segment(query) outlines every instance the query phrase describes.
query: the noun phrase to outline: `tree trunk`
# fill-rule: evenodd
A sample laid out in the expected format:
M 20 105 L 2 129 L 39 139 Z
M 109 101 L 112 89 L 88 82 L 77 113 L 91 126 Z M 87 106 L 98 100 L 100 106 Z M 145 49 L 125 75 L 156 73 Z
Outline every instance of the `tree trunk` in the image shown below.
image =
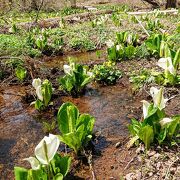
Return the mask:
M 160 7 L 159 3 L 155 0 L 141 0 L 144 1 L 152 5 L 153 8 L 157 8 Z
M 32 0 L 31 3 L 31 9 L 34 10 L 38 10 L 37 0 L 36 2 L 36 0 Z
M 70 0 L 71 6 L 72 7 L 76 7 L 76 0 Z
M 176 8 L 177 2 L 177 0 L 167 0 L 166 6 L 166 10 L 168 8 Z

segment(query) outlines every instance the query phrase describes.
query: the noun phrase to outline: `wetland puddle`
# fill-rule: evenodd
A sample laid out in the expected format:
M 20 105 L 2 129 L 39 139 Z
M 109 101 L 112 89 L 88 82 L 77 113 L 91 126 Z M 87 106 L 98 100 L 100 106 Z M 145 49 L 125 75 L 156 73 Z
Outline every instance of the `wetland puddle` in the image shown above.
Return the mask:
M 119 174 L 122 170 L 123 164 L 119 162 L 118 158 L 122 158 L 123 154 L 118 152 L 119 151 L 115 146 L 116 143 L 124 141 L 128 135 L 127 125 L 132 117 L 140 118 L 141 113 L 141 105 L 140 101 L 143 97 L 138 98 L 133 96 L 128 79 L 123 78 L 114 86 L 101 86 L 89 85 L 84 96 L 77 98 L 72 98 L 69 96 L 61 96 L 54 100 L 60 102 L 59 105 L 63 102 L 69 101 L 77 105 L 81 113 L 89 113 L 96 118 L 95 126 L 94 130 L 98 137 L 95 143 L 95 149 L 101 152 L 101 154 L 93 157 L 94 170 L 98 179 L 111 178 L 119 179 Z M 38 142 L 43 138 L 45 134 L 42 129 L 42 124 L 36 120 L 35 116 L 39 113 L 23 101 L 23 97 L 27 94 L 28 87 L 18 86 L 12 86 L 10 87 L 1 87 L 0 92 L 0 127 L 1 131 L 0 136 L 0 147 L 1 151 L 0 156 L 0 176 L 7 180 L 12 180 L 14 175 L 12 170 L 15 165 L 28 167 L 28 163 L 23 161 L 24 158 L 34 155 L 34 149 Z M 72 179 L 77 179 L 74 177 L 85 179 L 91 179 L 91 174 L 88 167 L 84 168 L 75 171 Z M 62 67 L 63 63 L 56 59 L 54 60 L 45 62 L 44 64 L 47 68 L 54 67 Z M 86 58 L 86 62 L 94 61 L 95 53 L 90 53 L 89 57 L 81 56 L 81 59 Z M 127 151 L 124 155 L 124 161 L 128 163 L 130 156 Z M 67 62 L 67 57 L 63 60 Z
M 79 63 L 84 64 L 98 63 L 104 62 L 106 55 L 104 50 L 99 50 L 98 57 L 96 51 L 92 51 L 84 53 L 78 53 L 67 55 L 59 56 L 57 57 L 44 60 L 44 62 L 42 64 L 43 67 L 48 68 L 62 68 L 65 63 L 66 65 L 69 59 L 69 58 L 74 60 Z
M 127 80 L 124 80 L 115 86 L 103 87 L 97 87 L 93 86 L 88 88 L 85 95 L 79 98 L 74 98 L 63 96 L 55 100 L 63 102 L 69 101 L 77 105 L 81 113 L 89 113 L 96 118 L 95 128 L 95 132 L 99 134 L 101 138 L 95 144 L 95 148 L 101 151 L 102 155 L 94 159 L 94 164 L 98 178 L 109 177 L 108 172 L 113 164 L 115 163 L 112 157 L 112 153 L 114 153 L 114 147 L 116 143 L 127 137 L 127 125 L 131 117 L 137 116 L 139 104 L 139 99 L 134 99 L 128 84 L 124 84 Z M 44 135 L 41 124 L 35 120 L 34 115 L 39 113 L 27 104 L 24 104 L 22 98 L 25 93 L 25 88 L 17 86 L 13 87 L 8 87 L 1 91 L 0 98 L 0 109 L 1 119 L 0 124 L 1 132 L 0 136 L 1 156 L 1 176 L 11 180 L 13 176 L 12 171 L 14 165 L 28 165 L 21 159 L 31 156 L 37 143 L 42 139 Z M 80 171 L 80 175 L 77 171 L 78 177 L 85 178 L 90 177 L 89 171 Z M 115 174 L 112 172 L 111 176 L 116 177 L 116 172 Z M 107 165 L 106 162 L 110 160 L 111 163 Z M 107 153 L 108 151 L 108 156 L 106 157 Z

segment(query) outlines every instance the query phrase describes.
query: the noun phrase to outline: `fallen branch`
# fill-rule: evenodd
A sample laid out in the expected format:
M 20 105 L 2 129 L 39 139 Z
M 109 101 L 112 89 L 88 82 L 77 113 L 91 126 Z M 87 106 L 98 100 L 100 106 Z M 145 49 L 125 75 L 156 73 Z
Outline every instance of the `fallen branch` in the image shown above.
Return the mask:
M 126 170 L 129 166 L 135 159 L 137 155 L 135 155 L 128 163 L 125 167 L 124 170 Z
M 169 176 L 168 175 L 170 171 L 170 169 L 175 162 L 179 160 L 179 158 L 178 158 L 174 160 L 169 166 L 166 173 L 165 180 L 170 178 L 167 177 Z
M 32 22 L 28 22 L 16 24 L 16 25 L 18 28 L 22 28 L 27 30 L 35 26 L 37 26 L 41 28 L 49 28 L 49 27 L 53 28 L 58 27 L 60 22 L 62 18 L 62 17 L 53 17 L 55 18 L 50 18 L 44 19 L 36 23 Z M 77 22 L 79 18 L 79 21 L 85 20 L 90 18 L 91 17 L 103 14 L 109 14 L 113 13 L 113 10 L 100 10 L 102 11 L 88 12 L 87 12 L 75 15 L 73 14 L 74 15 L 69 15 L 65 17 L 63 17 L 63 18 L 64 22 L 73 23 L 73 22 Z M 6 26 L 6 27 L 3 28 L 11 28 Z
M 127 14 L 132 15 L 137 15 L 148 14 L 152 14 L 156 12 L 154 11 L 147 11 L 145 12 L 127 12 Z M 164 13 L 178 13 L 178 10 L 174 9 L 170 10 L 163 10 L 157 12 Z
M 19 60 L 23 59 L 19 57 L 15 57 L 5 56 L 1 56 L 0 59 L 1 60 L 14 59 L 21 59 Z
M 143 25 L 142 25 L 141 21 L 138 20 L 140 19 L 136 18 L 138 17 L 134 15 L 139 24 L 147 35 L 150 36 L 150 35 Z
M 94 171 L 93 164 L 92 156 L 92 152 L 90 152 L 87 154 L 85 150 L 83 152 L 86 157 L 88 161 L 89 166 L 92 174 L 92 180 L 96 180 L 97 179 Z

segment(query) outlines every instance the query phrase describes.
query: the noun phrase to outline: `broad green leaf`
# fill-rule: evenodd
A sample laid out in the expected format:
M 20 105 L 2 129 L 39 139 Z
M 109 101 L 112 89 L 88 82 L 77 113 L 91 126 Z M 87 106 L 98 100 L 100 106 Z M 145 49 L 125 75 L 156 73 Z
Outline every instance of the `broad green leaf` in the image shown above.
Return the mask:
M 167 134 L 167 131 L 165 127 L 164 129 L 162 129 L 158 135 L 158 141 L 160 145 L 165 139 Z
M 28 180 L 48 180 L 48 176 L 47 175 L 42 169 L 36 170 L 34 170 L 30 169 L 29 171 L 29 175 Z
M 45 106 L 49 106 L 48 105 L 51 99 L 52 93 L 52 85 L 50 81 L 49 83 L 49 79 L 48 81 L 47 79 L 43 81 L 42 86 L 42 92 L 44 104 Z
M 68 103 L 64 103 L 60 108 L 57 115 L 59 129 L 63 135 L 64 134 L 71 133 L 75 131 L 76 127 L 76 120 L 78 119 L 79 115 L 79 111 L 76 106 L 75 107 L 72 103 L 66 102 Z
M 178 116 L 178 115 L 172 118 L 174 120 L 169 124 L 167 124 L 168 133 L 168 137 L 171 139 L 173 136 L 174 135 L 178 133 L 180 126 L 180 115 Z
M 116 47 L 114 46 L 115 47 L 108 48 L 107 51 L 108 55 L 108 59 L 111 61 L 116 61 L 117 60 L 117 56 L 116 53 L 117 55 L 116 51 Z
M 131 119 L 131 123 L 128 127 L 129 132 L 134 136 L 138 135 L 140 130 L 142 126 L 142 123 L 138 121 L 135 119 Z
M 65 156 L 61 158 L 59 162 L 59 166 L 61 171 L 61 175 L 62 173 L 64 177 L 66 176 L 69 171 L 71 163 L 71 158 L 69 156 Z
M 84 126 L 80 126 L 78 130 L 79 131 L 77 131 L 70 133 L 64 134 L 61 136 L 59 136 L 60 141 L 64 142 L 66 144 L 75 151 L 76 155 L 82 146 L 82 139 L 84 131 Z
M 53 180 L 63 180 L 63 175 L 60 173 L 59 173 L 53 177 Z
M 73 90 L 74 83 L 73 78 L 70 76 L 67 75 L 65 76 L 64 77 L 59 79 L 59 83 L 62 85 L 63 89 L 64 89 L 68 92 L 71 92 L 72 88 Z
M 83 114 L 81 115 L 80 115 L 79 119 L 78 117 L 76 128 L 79 129 L 79 127 L 84 126 L 83 136 L 82 137 L 82 142 L 84 146 L 89 140 L 90 140 L 92 136 L 88 136 L 92 134 L 93 129 L 95 121 L 94 117 L 91 116 L 87 114 Z
M 180 63 L 180 47 L 177 51 L 173 60 L 173 65 L 177 71 L 177 69 Z
M 140 139 L 144 142 L 146 149 L 149 149 L 150 148 L 150 144 L 153 142 L 154 138 L 154 133 L 153 128 L 149 125 L 147 125 L 145 126 L 140 129 L 139 135 Z
M 135 47 L 131 45 L 127 47 L 125 47 L 125 55 L 127 58 L 131 58 L 135 53 Z
M 17 67 L 15 70 L 16 77 L 21 81 L 23 81 L 26 77 L 27 74 L 27 70 L 25 68 L 21 67 Z
M 16 180 L 28 180 L 28 170 L 24 168 L 18 167 L 14 167 L 15 179 Z
M 35 109 L 40 110 L 43 108 L 43 104 L 38 98 L 35 102 Z
M 59 154 L 56 154 L 51 162 L 53 169 L 53 170 L 56 174 L 60 173 L 65 177 L 69 171 L 71 163 L 71 158 L 68 156 L 61 157 Z
M 85 127 L 86 132 L 87 134 L 91 134 L 94 126 L 95 121 L 94 117 L 93 117 L 88 114 L 81 114 L 78 119 L 76 125 L 77 130 L 79 126 L 80 127 L 82 125 L 86 126 Z

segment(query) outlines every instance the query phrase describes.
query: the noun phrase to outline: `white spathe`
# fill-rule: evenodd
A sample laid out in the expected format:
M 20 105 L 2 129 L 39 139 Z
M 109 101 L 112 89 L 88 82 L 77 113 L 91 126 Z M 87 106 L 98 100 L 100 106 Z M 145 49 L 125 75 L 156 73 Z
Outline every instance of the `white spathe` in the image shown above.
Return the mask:
M 132 36 L 133 35 L 129 34 L 126 41 L 129 45 L 130 44 L 132 43 Z
M 148 111 L 150 104 L 150 103 L 144 100 L 140 101 L 143 103 L 143 112 L 144 120 L 148 115 Z
M 165 126 L 167 124 L 172 122 L 174 120 L 170 118 L 163 118 L 160 122 L 161 127 Z
M 42 89 L 41 85 L 36 88 L 36 93 L 39 100 L 43 101 Z
M 91 77 L 93 76 L 93 73 L 88 71 L 87 74 L 90 78 Z
M 114 42 L 112 40 L 108 40 L 107 42 L 106 40 L 106 45 L 110 48 L 114 46 Z
M 31 157 L 23 159 L 27 161 L 31 164 L 31 168 L 34 170 L 38 170 L 40 168 L 40 164 L 38 160 L 34 157 Z
M 35 79 L 33 79 L 32 85 L 36 90 L 38 86 L 41 86 L 41 79 L 39 78 Z
M 67 65 L 64 65 L 63 68 L 65 73 L 71 75 L 72 70 L 71 66 Z
M 121 48 L 121 45 L 116 45 L 116 49 L 118 52 Z
M 158 89 L 154 87 L 151 87 L 150 89 L 150 93 L 153 99 L 154 105 L 160 109 L 161 110 L 165 108 L 166 104 L 166 103 L 168 100 L 169 99 L 165 99 L 163 95 L 163 88 Z
M 57 136 L 52 134 L 49 134 L 49 137 L 47 136 L 44 137 L 36 147 L 35 150 L 35 155 L 38 160 L 43 164 L 48 165 L 51 160 L 52 160 L 58 149 L 60 142 Z
M 157 65 L 165 70 L 167 70 L 173 75 L 177 74 L 176 73 L 175 69 L 172 63 L 172 59 L 169 57 L 165 58 L 160 58 L 157 64 Z

